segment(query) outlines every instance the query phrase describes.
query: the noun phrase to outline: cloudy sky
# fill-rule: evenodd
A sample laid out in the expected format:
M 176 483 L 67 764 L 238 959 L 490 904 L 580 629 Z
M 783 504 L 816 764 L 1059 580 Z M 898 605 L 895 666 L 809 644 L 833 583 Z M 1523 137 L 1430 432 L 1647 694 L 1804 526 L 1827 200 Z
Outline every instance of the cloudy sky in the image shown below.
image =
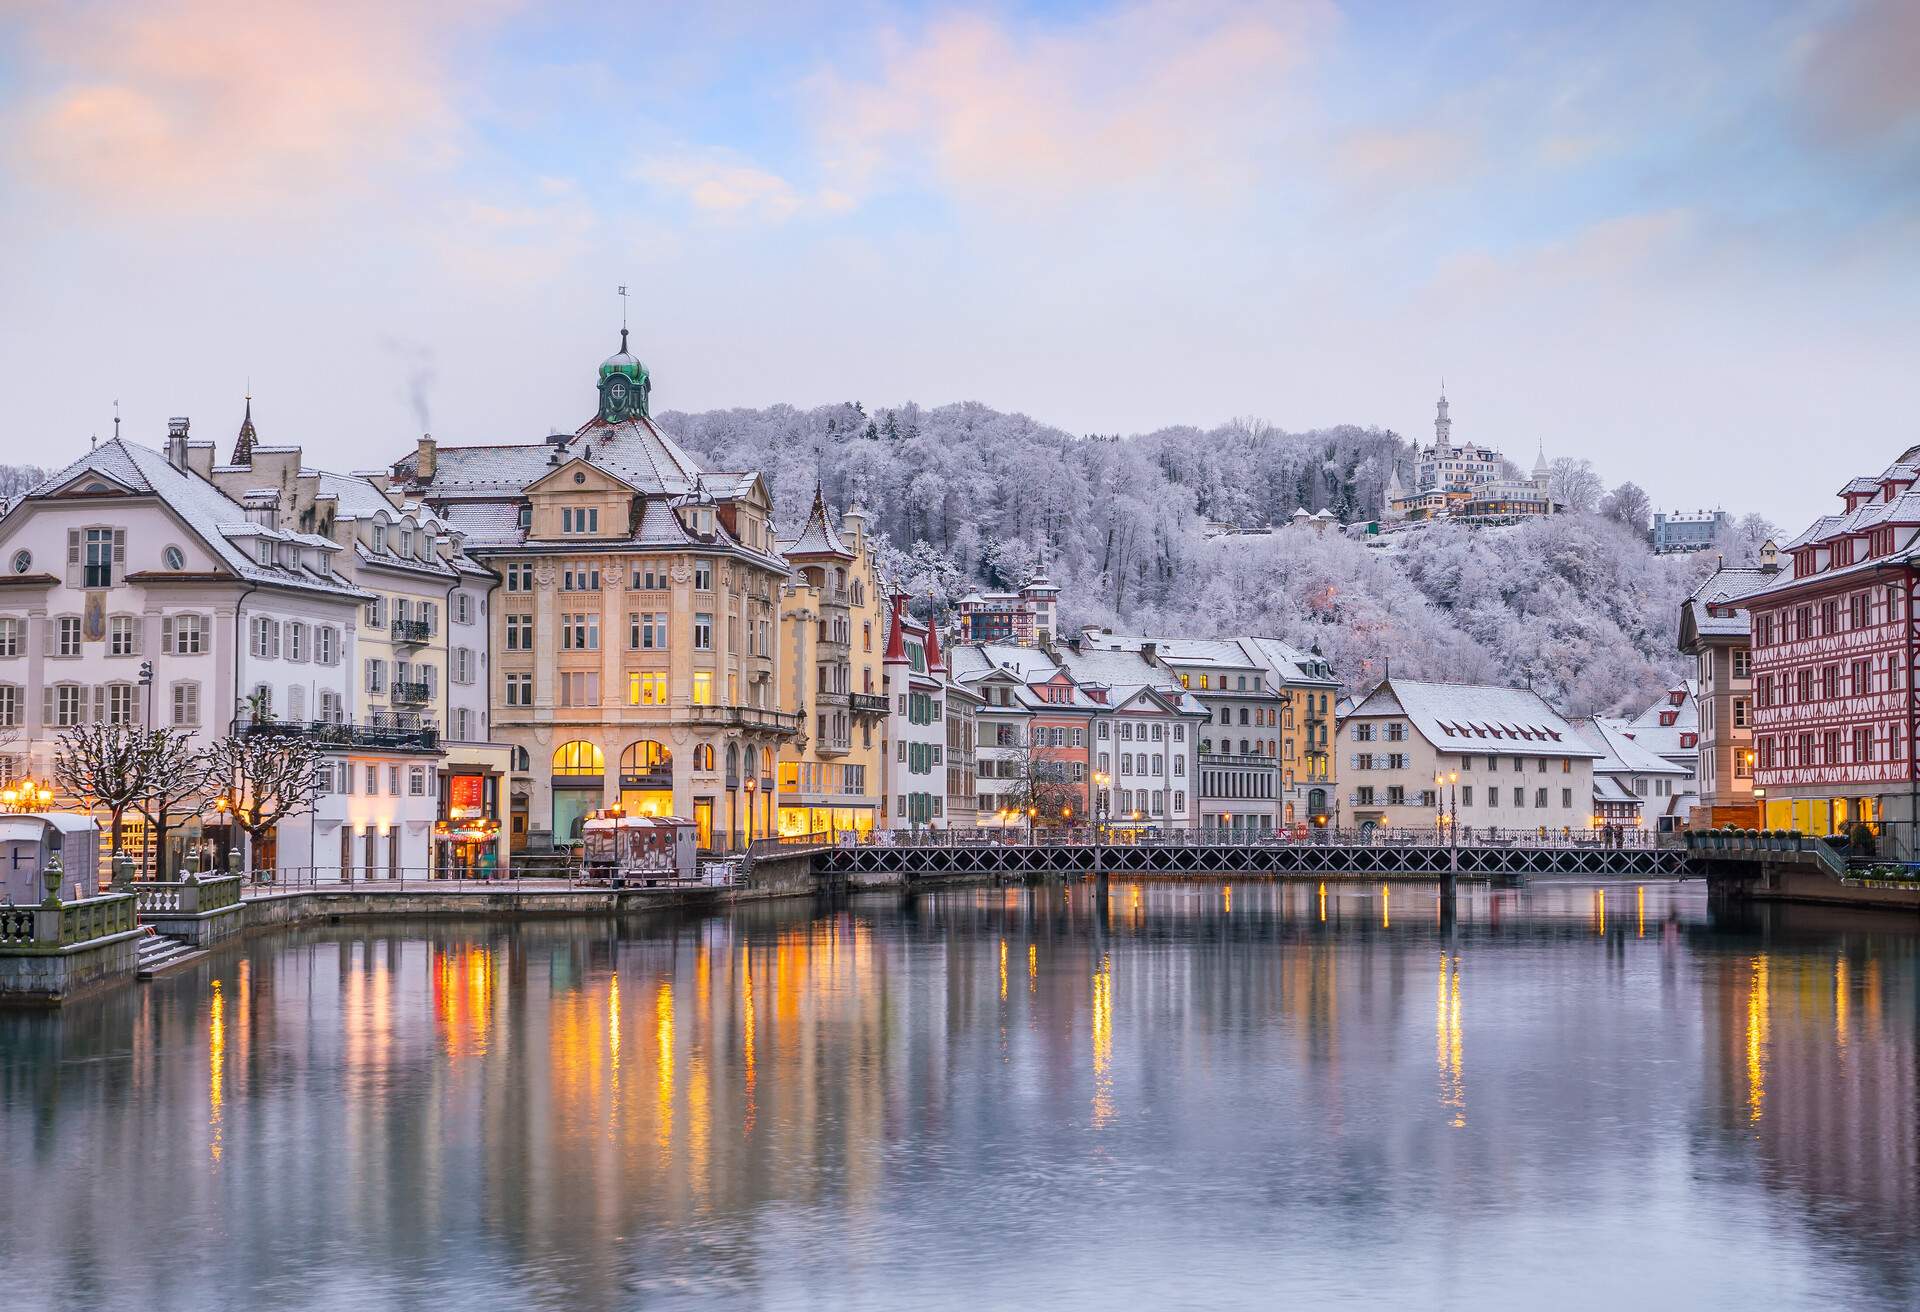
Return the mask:
M 1720 502 L 1798 526 L 1848 474 L 1882 466 L 1920 431 L 1920 4 L 1899 0 L 1807 4 L 1229 3 L 930 6 L 878 4 L 515 4 L 508 0 L 345 0 L 302 6 L 242 0 L 0 0 L 0 382 L 9 408 L 5 458 L 55 463 L 111 429 L 116 397 L 131 436 L 157 444 L 168 415 L 191 415 L 197 435 L 230 439 L 249 381 L 263 438 L 303 443 L 339 466 L 391 460 L 427 424 L 444 442 L 514 441 L 586 417 L 594 365 L 615 346 L 622 282 L 660 408 L 976 399 L 1079 431 L 1126 432 L 1254 414 L 1291 429 L 1350 420 L 1424 434 L 1444 375 L 1460 437 L 1592 458 L 1611 482 L 1633 477 L 1667 507 Z

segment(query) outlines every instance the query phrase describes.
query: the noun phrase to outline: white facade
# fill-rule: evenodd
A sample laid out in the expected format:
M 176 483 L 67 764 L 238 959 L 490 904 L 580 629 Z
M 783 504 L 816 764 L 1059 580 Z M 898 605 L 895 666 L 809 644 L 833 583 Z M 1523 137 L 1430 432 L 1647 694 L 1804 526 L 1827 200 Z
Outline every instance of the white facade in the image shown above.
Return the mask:
M 1602 755 L 1538 695 L 1528 690 L 1387 680 L 1361 699 L 1339 725 L 1340 770 L 1347 808 L 1339 823 L 1360 828 L 1440 829 L 1457 822 L 1462 835 L 1488 830 L 1565 834 L 1593 828 L 1593 762 Z

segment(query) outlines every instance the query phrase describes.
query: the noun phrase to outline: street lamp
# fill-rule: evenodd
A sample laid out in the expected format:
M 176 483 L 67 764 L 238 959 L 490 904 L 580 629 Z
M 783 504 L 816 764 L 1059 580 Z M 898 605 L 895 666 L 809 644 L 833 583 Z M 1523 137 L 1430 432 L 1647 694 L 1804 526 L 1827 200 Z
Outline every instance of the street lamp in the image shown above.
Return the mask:
M 746 829 L 746 842 L 750 850 L 753 839 L 754 802 L 757 787 L 757 779 L 750 775 L 746 778 L 744 785 L 747 796 Z
M 1035 823 L 1039 809 L 1034 805 L 1028 805 L 1027 814 L 1029 834 L 1029 845 L 1035 841 Z
M 1094 799 L 1097 837 L 1103 828 L 1109 805 L 1109 800 L 1106 790 L 1111 781 L 1111 776 L 1103 771 L 1097 771 L 1091 776 L 1095 789 Z

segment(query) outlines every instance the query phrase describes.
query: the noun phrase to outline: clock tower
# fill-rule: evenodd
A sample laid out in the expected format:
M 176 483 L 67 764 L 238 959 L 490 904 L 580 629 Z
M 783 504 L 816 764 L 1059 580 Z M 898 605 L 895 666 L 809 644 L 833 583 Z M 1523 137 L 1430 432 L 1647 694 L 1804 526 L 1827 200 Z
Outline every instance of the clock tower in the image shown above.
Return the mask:
M 645 366 L 629 353 L 627 345 L 628 331 L 624 327 L 621 331 L 621 348 L 599 366 L 599 418 L 610 425 L 649 417 L 650 377 Z

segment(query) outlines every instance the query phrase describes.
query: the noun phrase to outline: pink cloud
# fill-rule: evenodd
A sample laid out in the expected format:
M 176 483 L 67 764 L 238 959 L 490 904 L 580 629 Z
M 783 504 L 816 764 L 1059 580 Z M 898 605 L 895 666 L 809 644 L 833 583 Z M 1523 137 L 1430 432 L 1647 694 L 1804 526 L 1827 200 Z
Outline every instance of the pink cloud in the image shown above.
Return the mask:
M 1846 16 L 1816 34 L 1808 46 L 1803 71 L 1805 86 L 1825 127 L 1843 136 L 1872 138 L 1897 132 L 1920 122 L 1920 4 L 1912 0 L 1862 0 Z
M 887 186 L 900 175 L 919 175 L 964 194 L 1020 203 L 1045 202 L 1145 184 L 1215 187 L 1239 185 L 1260 144 L 1285 133 L 1298 115 L 1288 77 L 1327 18 L 1325 6 L 1212 3 L 1180 6 L 1137 5 L 1069 27 L 1022 29 L 985 16 L 959 16 L 938 21 L 918 40 L 894 34 L 884 44 L 877 78 L 862 81 L 826 74 L 813 87 L 818 128 L 828 167 L 851 194 Z
M 354 184 L 385 164 L 442 164 L 457 152 L 459 117 L 452 104 L 447 54 L 459 35 L 499 13 L 498 4 L 459 5 L 441 0 L 346 0 L 323 6 L 248 3 L 244 0 L 161 0 L 138 8 L 98 3 L 39 7 L 26 13 L 25 30 L 36 79 L 7 123 L 8 152 L 26 175 L 45 186 L 86 199 L 112 198 L 183 211 L 307 200 L 322 191 Z

